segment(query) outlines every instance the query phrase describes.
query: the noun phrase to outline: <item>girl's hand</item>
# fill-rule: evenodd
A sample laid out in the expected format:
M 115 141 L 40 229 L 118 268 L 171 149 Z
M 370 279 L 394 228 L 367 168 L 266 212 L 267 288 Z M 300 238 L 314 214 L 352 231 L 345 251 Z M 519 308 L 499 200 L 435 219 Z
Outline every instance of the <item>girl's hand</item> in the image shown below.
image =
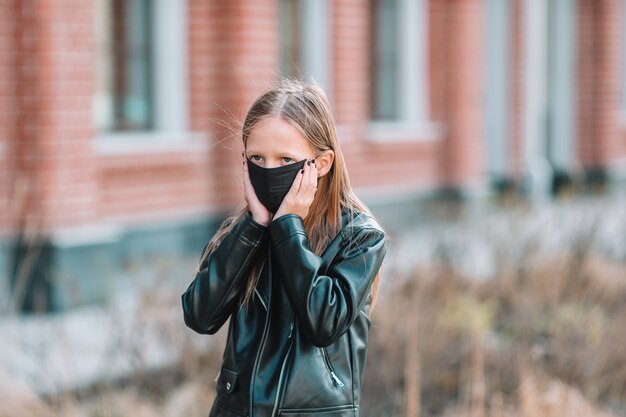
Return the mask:
M 242 151 L 243 165 L 244 196 L 250 210 L 252 216 L 255 221 L 263 225 L 268 225 L 272 218 L 272 214 L 259 200 L 250 181 L 248 170 L 247 161 L 245 156 L 245 152 Z
M 282 202 L 274 216 L 275 219 L 283 215 L 291 213 L 299 215 L 304 220 L 308 214 L 310 205 L 312 204 L 317 188 L 317 169 L 314 158 L 305 164 L 303 169 L 297 175 L 289 191 Z

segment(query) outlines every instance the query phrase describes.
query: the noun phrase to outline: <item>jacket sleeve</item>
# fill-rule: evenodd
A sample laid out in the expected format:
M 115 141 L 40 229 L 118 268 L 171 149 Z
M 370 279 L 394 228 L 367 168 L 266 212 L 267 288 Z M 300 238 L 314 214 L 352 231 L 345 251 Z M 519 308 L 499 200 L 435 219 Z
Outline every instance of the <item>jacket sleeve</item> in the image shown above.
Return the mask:
M 330 345 L 344 334 L 358 316 L 367 299 L 371 285 L 381 266 L 386 253 L 384 232 L 373 227 L 365 227 L 358 230 L 352 238 L 352 242 L 344 246 L 327 269 L 326 274 L 322 274 L 323 260 L 311 250 L 309 240 L 301 217 L 295 214 L 287 214 L 273 221 L 269 225 L 273 255 L 273 259 L 280 271 L 282 282 L 303 333 L 314 345 L 322 347 Z
M 255 222 L 249 211 L 222 239 L 218 246 L 203 260 L 195 278 L 181 296 L 185 324 L 190 328 L 201 334 L 213 334 L 218 331 L 230 315 L 234 306 L 245 287 L 254 256 L 263 242 L 267 227 Z

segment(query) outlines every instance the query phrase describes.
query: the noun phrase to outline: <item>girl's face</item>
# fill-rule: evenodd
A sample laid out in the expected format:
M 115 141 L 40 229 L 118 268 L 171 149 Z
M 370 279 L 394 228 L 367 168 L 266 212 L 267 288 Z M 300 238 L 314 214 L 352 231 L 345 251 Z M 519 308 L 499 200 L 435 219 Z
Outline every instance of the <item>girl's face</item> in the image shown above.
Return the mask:
M 246 154 L 248 159 L 255 164 L 265 168 L 273 168 L 291 164 L 306 159 L 310 160 L 316 157 L 313 149 L 306 138 L 292 125 L 279 117 L 266 117 L 257 122 L 250 130 L 247 141 Z

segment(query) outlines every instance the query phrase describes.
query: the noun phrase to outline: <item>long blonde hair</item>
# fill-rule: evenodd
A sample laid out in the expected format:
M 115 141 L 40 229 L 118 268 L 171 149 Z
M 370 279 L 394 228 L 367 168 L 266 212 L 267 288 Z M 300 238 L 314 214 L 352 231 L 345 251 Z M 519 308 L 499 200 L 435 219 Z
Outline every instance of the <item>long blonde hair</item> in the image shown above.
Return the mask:
M 280 85 L 267 91 L 257 98 L 248 111 L 242 129 L 243 148 L 247 148 L 248 135 L 257 122 L 266 117 L 279 117 L 296 127 L 309 142 L 317 156 L 327 149 L 334 151 L 334 161 L 328 173 L 319 179 L 316 195 L 304 223 L 312 249 L 317 255 L 321 255 L 327 246 L 342 228 L 342 207 L 350 211 L 350 216 L 356 211 L 372 215 L 371 210 L 353 193 L 343 155 L 339 146 L 336 128 L 325 93 L 320 87 L 294 80 L 282 80 Z M 231 215 L 224 220 L 202 254 L 198 269 L 206 257 L 218 246 L 222 239 L 249 210 L 247 204 L 243 209 Z M 256 280 L 265 262 L 265 256 L 260 256 L 255 259 L 248 279 L 243 304 L 247 303 L 254 291 Z M 372 298 L 371 311 L 376 301 L 379 283 L 382 270 L 379 270 L 372 286 Z

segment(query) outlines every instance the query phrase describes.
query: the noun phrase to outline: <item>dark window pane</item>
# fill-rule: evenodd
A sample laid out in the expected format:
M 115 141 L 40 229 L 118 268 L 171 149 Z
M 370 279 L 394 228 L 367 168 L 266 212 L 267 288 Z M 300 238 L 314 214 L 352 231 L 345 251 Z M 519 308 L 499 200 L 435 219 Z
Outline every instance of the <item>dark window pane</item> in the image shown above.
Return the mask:
M 103 109 L 105 116 L 100 118 L 103 130 L 122 131 L 130 131 L 147 130 L 153 128 L 153 99 L 152 46 L 151 4 L 150 0 L 104 0 L 107 6 L 100 10 L 108 14 L 106 32 L 102 37 L 101 53 L 105 55 L 101 69 L 106 75 L 98 79 L 104 83 L 99 89 L 106 98 L 104 102 L 108 109 Z
M 301 54 L 301 0 L 280 0 L 279 5 L 279 37 L 280 59 L 279 68 L 281 76 L 291 78 L 302 79 Z
M 398 115 L 398 7 L 397 0 L 371 0 L 371 16 L 372 20 L 371 31 L 371 94 L 370 110 L 372 119 L 379 120 L 397 119 Z

